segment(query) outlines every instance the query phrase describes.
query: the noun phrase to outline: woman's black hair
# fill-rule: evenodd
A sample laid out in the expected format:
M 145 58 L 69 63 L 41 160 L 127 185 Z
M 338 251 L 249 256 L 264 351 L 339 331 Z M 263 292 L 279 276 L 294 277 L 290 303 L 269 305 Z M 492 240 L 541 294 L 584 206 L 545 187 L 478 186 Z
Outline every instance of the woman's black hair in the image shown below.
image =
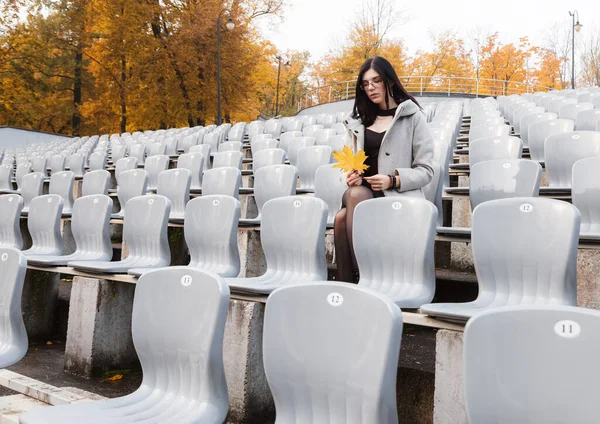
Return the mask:
M 386 88 L 386 95 L 385 99 L 387 108 L 389 109 L 389 94 L 397 104 L 410 99 L 420 107 L 420 106 L 413 96 L 408 93 L 401 83 L 391 63 L 383 57 L 376 56 L 365 61 L 361 68 L 357 79 L 355 99 L 353 110 L 353 116 L 355 119 L 360 118 L 365 127 L 371 126 L 374 122 L 376 118 L 379 106 L 370 100 L 365 90 L 361 89 L 364 74 L 370 69 L 375 70 L 379 75 L 383 81 Z

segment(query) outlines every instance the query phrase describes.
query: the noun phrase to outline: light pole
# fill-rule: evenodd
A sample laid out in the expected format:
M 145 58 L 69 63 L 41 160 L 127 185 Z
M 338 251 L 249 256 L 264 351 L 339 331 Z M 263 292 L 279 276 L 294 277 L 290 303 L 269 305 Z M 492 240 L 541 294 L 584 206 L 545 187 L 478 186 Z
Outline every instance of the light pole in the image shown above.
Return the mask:
M 569 11 L 569 14 L 572 18 L 572 76 L 571 80 L 572 88 L 573 90 L 575 87 L 575 32 L 579 32 L 583 25 L 579 23 L 579 16 L 577 10 L 572 11 L 574 12 Z M 577 21 L 575 21 L 575 15 L 577 15 Z
M 235 25 L 231 17 L 231 12 L 227 9 L 223 9 L 219 14 L 217 20 L 217 100 L 218 104 L 217 106 L 218 110 L 217 119 L 217 125 L 222 125 L 221 106 L 221 63 L 220 59 L 221 35 L 221 15 L 225 12 L 229 13 L 229 18 L 226 24 L 227 31 L 231 31 L 234 29 Z
M 278 75 L 277 79 L 276 96 L 276 107 L 275 116 L 279 116 L 279 96 L 280 78 L 281 66 L 282 56 L 280 55 L 275 55 L 275 57 L 278 61 Z M 289 69 L 290 65 L 290 61 L 287 61 L 284 66 L 288 69 Z

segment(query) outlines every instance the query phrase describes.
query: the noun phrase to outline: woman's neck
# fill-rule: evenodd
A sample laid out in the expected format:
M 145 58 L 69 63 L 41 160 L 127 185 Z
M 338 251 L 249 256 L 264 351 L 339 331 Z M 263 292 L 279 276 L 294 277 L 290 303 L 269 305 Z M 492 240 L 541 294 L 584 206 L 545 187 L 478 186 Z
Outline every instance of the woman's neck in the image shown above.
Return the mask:
M 392 97 L 390 95 L 389 100 L 389 105 L 386 105 L 386 102 L 384 101 L 378 105 L 381 110 L 386 110 L 396 108 L 398 105 Z

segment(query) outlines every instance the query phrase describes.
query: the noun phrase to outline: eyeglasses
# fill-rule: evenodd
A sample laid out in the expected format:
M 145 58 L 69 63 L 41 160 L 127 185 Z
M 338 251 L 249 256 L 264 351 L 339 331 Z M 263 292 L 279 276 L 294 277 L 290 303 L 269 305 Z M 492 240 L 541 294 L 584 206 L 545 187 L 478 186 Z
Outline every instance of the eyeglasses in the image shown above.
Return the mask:
M 380 78 L 376 78 L 378 79 L 374 79 L 371 81 L 363 81 L 360 86 L 360 89 L 364 91 L 365 90 L 372 84 L 375 89 L 383 84 L 383 80 Z

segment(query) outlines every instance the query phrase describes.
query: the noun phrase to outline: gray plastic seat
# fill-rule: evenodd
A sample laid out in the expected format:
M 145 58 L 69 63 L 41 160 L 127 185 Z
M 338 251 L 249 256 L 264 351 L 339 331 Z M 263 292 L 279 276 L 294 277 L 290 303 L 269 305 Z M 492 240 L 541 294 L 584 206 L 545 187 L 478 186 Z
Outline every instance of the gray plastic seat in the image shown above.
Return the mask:
M 82 196 L 86 196 L 90 195 L 99 194 L 107 195 L 110 183 L 110 173 L 105 170 L 94 170 L 86 173 L 83 178 L 82 187 Z
M 105 195 L 100 194 L 81 197 L 74 201 L 71 227 L 76 247 L 75 252 L 69 255 L 42 256 L 28 255 L 27 259 L 29 264 L 45 266 L 63 266 L 72 261 L 107 261 L 111 260 L 113 253 L 109 229 L 109 223 L 113 204 L 112 199 Z
M 12 181 L 13 179 L 13 166 L 7 165 L 0 165 L 0 192 L 5 193 L 17 193 L 14 189 Z
M 152 156 L 161 155 L 165 155 L 166 153 L 166 148 L 167 148 L 165 144 L 161 142 L 156 142 L 148 145 L 147 152 L 147 156 L 146 160 Z
M 534 103 L 534 107 L 530 105 L 517 108 L 513 110 L 511 123 L 513 126 L 516 134 L 521 134 L 521 129 L 520 124 L 522 117 L 531 114 L 540 114 L 545 112 L 544 108 L 540 106 L 536 107 Z
M 204 135 L 203 140 L 203 145 L 206 145 L 210 146 L 211 153 L 214 154 L 218 152 L 218 148 L 221 141 L 221 138 L 219 134 L 215 132 L 211 132 Z
M 23 199 L 18 194 L 8 194 L 4 195 L 0 195 L 0 247 L 9 247 L 21 250 L 23 246 L 22 236 L 20 226 L 20 217 L 23 206 Z
M 230 141 L 222 143 L 221 143 L 218 148 L 218 152 L 237 151 L 242 151 L 242 143 L 239 141 Z
M 219 276 L 200 270 L 179 266 L 152 271 L 142 276 L 137 283 L 133 305 L 131 328 L 134 345 L 142 367 L 143 379 L 140 387 L 130 395 L 113 399 L 33 409 L 20 417 L 20 424 L 132 423 L 139 422 L 169 424 L 194 423 L 224 423 L 228 410 L 228 395 L 223 362 L 223 338 L 229 303 L 229 289 Z
M 574 123 L 572 120 L 562 119 L 557 119 L 555 120 L 545 121 L 533 123 L 529 127 L 529 147 L 531 159 L 542 163 L 545 159 L 545 141 L 548 136 L 555 134 L 574 131 Z
M 475 301 L 463 303 L 435 303 L 421 306 L 422 313 L 449 320 L 467 320 L 474 315 L 485 310 L 503 306 L 535 304 L 540 305 L 575 305 L 577 296 L 577 253 L 580 223 L 580 213 L 574 206 L 563 201 L 544 198 L 511 198 L 489 201 L 478 205 L 472 213 L 472 251 L 480 293 Z
M 571 188 L 572 168 L 574 163 L 583 158 L 595 156 L 600 156 L 600 133 L 595 131 L 574 131 L 574 132 L 555 134 L 547 137 L 545 144 L 545 165 L 547 170 L 550 187 Z
M 283 149 L 278 148 L 276 149 L 264 149 L 259 151 L 253 155 L 252 169 L 254 174 L 259 169 L 265 166 L 283 164 L 287 155 Z
M 240 225 L 255 225 L 260 224 L 262 211 L 264 204 L 268 201 L 275 198 L 287 196 L 292 196 L 296 194 L 296 186 L 298 179 L 298 173 L 296 168 L 290 165 L 269 165 L 261 168 L 254 173 L 254 196 L 258 210 L 258 214 L 256 218 L 252 218 L 240 219 Z
M 268 138 L 264 139 L 258 139 L 252 140 L 251 145 L 251 149 L 252 155 L 262 150 L 269 149 L 274 149 L 279 147 L 279 140 L 272 138 Z M 261 137 L 260 135 L 255 137 Z
M 214 273 L 222 277 L 238 277 L 240 270 L 240 259 L 237 241 L 237 230 L 240 217 L 240 204 L 238 200 L 229 196 L 212 195 L 199 197 L 191 200 L 187 204 L 185 212 L 184 233 L 190 256 L 190 267 L 197 268 Z
M 302 132 L 300 131 L 288 131 L 280 135 L 279 146 L 277 147 L 287 152 L 287 149 L 291 140 L 294 138 L 298 138 L 303 136 Z M 301 124 L 300 122 L 300 126 L 301 128 Z M 254 153 L 253 156 L 254 158 Z
M 129 157 L 133 157 L 137 158 L 138 162 L 138 166 L 143 166 L 145 165 L 146 153 L 146 147 L 145 145 L 140 143 L 141 144 L 136 144 L 132 145 L 130 149 L 130 153 Z
M 188 153 L 191 147 L 196 145 L 197 143 L 196 137 L 190 135 L 185 137 L 184 137 L 180 144 L 179 149 L 179 151 L 181 151 L 185 153 Z
M 202 189 L 203 195 L 227 195 L 239 199 L 239 189 L 241 186 L 241 172 L 238 168 L 228 167 L 224 167 L 216 169 L 211 169 L 204 172 L 203 179 L 203 185 Z
M 107 154 L 103 152 L 95 152 L 90 155 L 89 163 L 89 167 L 91 171 L 101 170 L 105 170 L 107 161 Z
M 354 235 L 353 244 L 360 275 L 359 286 L 375 290 L 387 296 L 401 308 L 417 308 L 432 301 L 435 291 L 434 243 L 436 234 L 437 216 L 437 209 L 432 203 L 424 199 L 390 196 L 360 202 L 356 208 L 354 218 Z
M 266 260 L 267 268 L 265 273 L 259 277 L 247 278 L 232 278 L 226 280 L 233 290 L 244 292 L 267 294 L 280 287 L 300 282 L 327 280 L 327 267 L 325 259 L 325 234 L 327 214 L 327 206 L 325 202 L 318 198 L 306 196 L 288 196 L 273 199 L 266 202 L 263 206 L 260 233 L 261 242 Z
M 72 213 L 74 200 L 73 194 L 73 190 L 75 175 L 72 171 L 63 171 L 61 172 L 53 173 L 50 179 L 49 190 L 49 194 L 57 194 L 64 200 L 62 212 L 63 216 L 67 216 Z
M 241 169 L 243 160 L 243 154 L 239 151 L 227 151 L 223 152 L 219 152 L 214 155 L 212 167 L 214 169 L 224 167 L 232 167 L 236 168 Z
M 301 137 L 290 140 L 287 151 L 287 156 L 291 165 L 296 166 L 297 162 L 298 152 L 303 148 L 309 147 L 315 145 L 315 141 L 314 137 Z
M 199 153 L 186 153 L 179 156 L 177 163 L 177 168 L 186 169 L 191 172 L 191 180 L 190 191 L 192 192 L 197 191 L 202 189 L 203 166 L 205 162 L 203 154 Z
M 24 176 L 22 180 L 21 194 L 23 198 L 23 208 L 22 212 L 27 213 L 29 209 L 29 205 L 34 198 L 42 195 L 43 191 L 44 174 L 40 172 L 33 172 Z
M 126 210 L 125 206 L 130 199 L 145 195 L 147 191 L 148 174 L 145 170 L 137 169 L 125 171 L 120 175 L 120 183 L 117 188 L 117 194 L 120 206 L 120 211 L 114 214 L 113 217 L 118 218 L 122 218 Z
M 172 157 L 176 157 L 178 154 L 178 140 L 175 138 L 168 138 L 164 140 L 165 148 L 165 154 L 168 156 Z
M 557 115 L 552 113 L 538 113 L 534 114 L 526 115 L 521 118 L 520 125 L 520 136 L 522 140 L 524 148 L 529 148 L 529 126 L 537 122 L 548 121 L 557 119 Z
M 30 163 L 28 162 L 18 163 L 16 170 L 15 177 L 15 181 L 17 185 L 17 192 L 21 192 L 21 190 L 22 180 L 25 175 L 31 172 L 32 172 L 32 167 Z
M 204 161 L 203 166 L 203 170 L 206 171 L 210 169 L 210 160 L 212 152 L 211 145 L 202 144 L 191 147 L 189 153 L 200 153 L 203 155 Z
M 61 196 L 53 194 L 38 196 L 31 200 L 29 214 L 27 222 L 28 229 L 32 240 L 32 246 L 23 252 L 26 256 L 31 255 L 50 255 L 54 256 L 63 254 L 64 245 L 60 225 L 63 206 L 63 200 Z
M 299 192 L 314 192 L 315 186 L 315 176 L 316 170 L 320 167 L 331 163 L 331 160 L 333 151 L 332 147 L 320 145 L 321 146 L 312 146 L 300 149 L 298 152 L 297 161 L 297 166 L 300 183 L 298 189 Z
M 347 284 L 323 281 L 318 283 L 308 282 L 279 289 L 271 294 L 266 302 L 263 336 L 263 360 L 266 377 L 274 399 L 278 424 L 312 423 L 345 424 L 398 424 L 396 382 L 403 324 L 401 310 L 386 297 L 376 292 Z
M 58 154 L 59 155 L 55 155 L 51 156 L 48 162 L 48 167 L 50 170 L 50 175 L 51 175 L 57 172 L 61 172 L 65 170 L 66 159 L 64 155 Z
M 111 158 L 113 162 L 114 163 L 115 163 L 120 159 L 125 158 L 127 153 L 127 146 L 123 144 L 116 144 L 118 145 L 113 145 L 111 149 Z
M 329 164 L 318 168 L 315 174 L 315 188 L 314 193 L 315 197 L 319 198 L 325 201 L 328 207 L 327 227 L 333 227 L 335 216 L 341 208 L 342 200 L 344 194 L 348 187 L 345 183 L 341 181 L 341 170 L 338 168 L 334 168 Z
M 469 142 L 471 143 L 475 140 L 479 138 L 490 137 L 502 137 L 509 136 L 511 127 L 505 124 L 501 124 L 499 125 L 487 125 L 471 126 L 469 132 Z
M 549 107 L 547 108 L 548 112 L 556 113 L 559 114 L 559 118 L 561 118 L 560 115 L 560 110 L 563 106 L 577 103 L 577 99 L 571 99 L 563 97 L 559 97 L 557 98 L 551 99 L 549 103 Z
M 580 210 L 581 216 L 581 237 L 589 238 L 600 239 L 600 198 L 599 194 L 600 190 L 600 156 L 581 159 L 573 164 L 572 173 L 572 203 Z
M 576 121 L 579 113 L 586 110 L 590 110 L 594 108 L 594 105 L 591 103 L 576 103 L 572 104 L 563 105 L 559 110 L 558 115 L 560 119 L 570 119 Z
M 169 166 L 170 161 L 169 156 L 165 155 L 155 155 L 147 158 L 145 162 L 144 169 L 148 174 L 148 178 L 147 191 L 156 191 L 158 182 L 158 177 L 161 172 L 167 170 Z
M 597 125 L 600 120 L 600 107 L 595 109 L 590 109 L 582 111 L 577 114 L 575 129 L 579 131 L 595 131 Z
M 42 173 L 44 177 L 47 176 L 47 158 L 45 157 L 36 156 L 31 159 L 32 167 L 33 172 L 38 172 Z
M 177 168 L 163 171 L 158 175 L 157 194 L 164 196 L 170 200 L 171 204 L 171 208 L 169 218 L 171 220 L 183 220 L 185 216 L 185 209 L 190 197 L 191 172 L 189 170 Z
M 493 160 L 481 162 L 471 167 L 469 184 L 469 196 L 472 209 L 484 202 L 503 198 L 518 197 L 538 197 L 542 173 L 541 165 L 538 162 L 524 159 L 517 159 L 515 160 Z
M 115 165 L 115 169 L 114 173 L 118 186 L 120 183 L 120 174 L 128 170 L 133 170 L 137 169 L 138 165 L 137 158 L 133 157 L 127 157 L 118 160 Z
M 510 160 L 522 158 L 522 142 L 520 138 L 511 136 L 505 136 L 501 137 L 485 137 L 472 140 L 469 146 L 469 165 L 473 166 L 480 162 L 498 159 Z
M 76 153 L 76 154 L 71 155 L 67 158 L 66 162 L 66 166 L 73 173 L 76 178 L 83 178 L 85 171 L 84 166 L 85 156 L 81 154 Z
M 468 322 L 464 332 L 464 385 L 467 416 L 471 424 L 497 423 L 501 424 L 548 423 L 590 424 L 596 422 L 600 412 L 597 399 L 596 382 L 600 376 L 596 354 L 600 345 L 600 311 L 566 306 L 537 306 L 531 305 L 494 309 L 477 315 Z
M 8 367 L 20 361 L 25 355 L 28 349 L 28 339 L 23 317 L 21 305 L 22 301 L 22 294 L 27 267 L 27 263 L 23 254 L 15 248 L 7 247 L 0 247 L 0 280 L 0 297 L 2 301 L 0 309 L 0 325 L 3 330 L 0 334 L 0 368 Z
M 170 252 L 167 231 L 168 220 L 170 209 L 170 201 L 163 196 L 153 195 L 151 196 L 141 196 L 130 199 L 125 206 L 125 214 L 123 226 L 123 239 L 129 250 L 128 257 L 119 261 L 70 261 L 68 265 L 81 271 L 95 273 L 126 273 L 132 269 L 142 270 L 139 275 L 149 268 L 167 267 L 170 263 Z

